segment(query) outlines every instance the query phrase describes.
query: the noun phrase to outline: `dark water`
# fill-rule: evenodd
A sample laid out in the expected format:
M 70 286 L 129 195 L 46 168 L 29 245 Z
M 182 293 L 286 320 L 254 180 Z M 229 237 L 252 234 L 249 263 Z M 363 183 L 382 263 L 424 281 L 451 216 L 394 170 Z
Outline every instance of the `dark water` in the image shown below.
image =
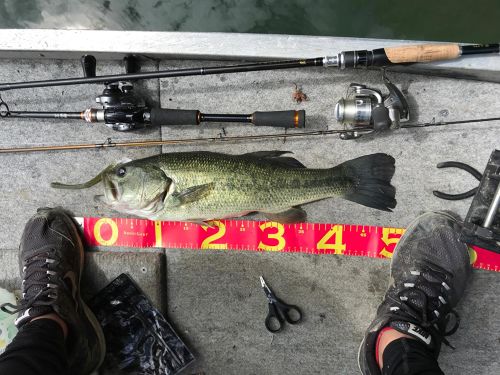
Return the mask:
M 473 42 L 482 43 L 500 41 L 500 0 L 419 0 L 276 0 L 65 0 L 2 0 L 0 4 L 0 28 L 42 28 L 183 31 L 206 31 L 322 35 Z

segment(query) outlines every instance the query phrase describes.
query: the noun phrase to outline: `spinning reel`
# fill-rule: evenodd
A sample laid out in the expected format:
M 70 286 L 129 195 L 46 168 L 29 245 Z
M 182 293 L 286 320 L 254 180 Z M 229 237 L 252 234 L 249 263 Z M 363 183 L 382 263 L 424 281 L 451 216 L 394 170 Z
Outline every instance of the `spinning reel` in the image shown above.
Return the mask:
M 390 94 L 384 95 L 378 90 L 369 88 L 364 85 L 352 83 L 349 87 L 346 98 L 341 98 L 337 103 L 335 109 L 335 116 L 338 122 L 344 125 L 347 132 L 340 134 L 341 139 L 345 140 L 359 138 L 362 134 L 357 130 L 363 130 L 364 135 L 367 129 L 371 129 L 374 131 L 381 131 L 389 129 L 396 129 L 400 128 L 400 123 L 405 122 L 409 120 L 409 107 L 406 99 L 402 93 L 384 74 L 383 81 Z

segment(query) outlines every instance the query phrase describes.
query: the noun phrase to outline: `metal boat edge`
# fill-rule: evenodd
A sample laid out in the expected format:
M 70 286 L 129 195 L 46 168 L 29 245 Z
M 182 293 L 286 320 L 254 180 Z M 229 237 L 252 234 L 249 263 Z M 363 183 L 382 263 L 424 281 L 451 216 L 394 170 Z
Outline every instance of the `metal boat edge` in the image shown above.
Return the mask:
M 159 59 L 246 60 L 250 61 L 307 58 L 328 55 L 345 50 L 367 49 L 429 42 L 404 40 L 337 37 L 264 34 L 179 32 L 131 31 L 90 30 L 18 29 L 1 29 L 0 34 L 0 58 L 72 59 L 81 57 L 83 53 L 91 53 L 101 59 L 119 59 L 130 54 Z M 406 66 L 391 67 L 390 70 L 463 78 L 500 82 L 499 76 L 500 66 L 498 56 L 473 56 L 452 61 Z

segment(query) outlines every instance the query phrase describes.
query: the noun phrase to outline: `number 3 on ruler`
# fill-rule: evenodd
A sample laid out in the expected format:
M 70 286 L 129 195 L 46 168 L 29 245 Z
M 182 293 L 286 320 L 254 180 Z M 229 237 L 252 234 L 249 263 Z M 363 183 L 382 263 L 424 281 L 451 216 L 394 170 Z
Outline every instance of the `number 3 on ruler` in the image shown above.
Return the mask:
M 217 232 L 211 235 L 204 239 L 201 245 L 201 249 L 227 249 L 228 247 L 227 243 L 219 244 L 213 244 L 212 242 L 216 241 L 224 236 L 226 232 L 226 228 L 225 224 L 217 220 L 213 221 L 210 221 L 209 224 L 217 228 Z M 201 226 L 206 231 L 210 228 L 207 226 Z
M 273 239 L 279 242 L 275 245 L 267 245 L 260 241 L 257 249 L 268 251 L 281 251 L 285 248 L 286 242 L 283 236 L 285 230 L 283 225 L 279 223 L 275 222 L 267 222 L 260 225 L 259 228 L 265 233 L 266 228 L 275 228 L 277 229 L 276 233 L 268 233 L 267 236 L 269 239 Z

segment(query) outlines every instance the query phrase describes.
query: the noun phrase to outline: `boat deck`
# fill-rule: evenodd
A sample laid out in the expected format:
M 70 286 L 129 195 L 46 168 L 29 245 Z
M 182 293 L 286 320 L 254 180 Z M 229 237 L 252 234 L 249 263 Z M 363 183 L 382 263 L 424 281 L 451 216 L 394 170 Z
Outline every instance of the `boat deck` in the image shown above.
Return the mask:
M 135 250 L 135 255 L 126 254 L 124 249 L 105 249 L 88 256 L 93 272 L 100 280 L 88 288 L 88 295 L 124 270 L 128 271 L 159 306 L 193 350 L 198 360 L 183 373 L 230 374 L 357 374 L 357 351 L 364 332 L 384 294 L 388 281 L 389 260 L 324 255 L 179 250 L 175 249 Z M 49 185 L 51 181 L 79 182 L 93 176 L 109 164 L 125 158 L 139 158 L 162 152 L 205 150 L 232 153 L 241 153 L 260 150 L 287 150 L 308 167 L 328 167 L 365 154 L 385 151 L 396 158 L 396 172 L 393 182 L 397 189 L 398 206 L 392 213 L 380 212 L 338 199 L 329 199 L 304 206 L 310 222 L 364 224 L 403 227 L 424 210 L 451 210 L 465 217 L 471 201 L 443 201 L 431 195 L 433 190 L 462 192 L 476 185 L 477 181 L 462 171 L 436 169 L 436 163 L 449 160 L 466 162 L 482 171 L 493 149 L 500 148 L 499 122 L 397 131 L 383 136 L 344 141 L 333 135 L 297 139 L 226 143 L 167 147 L 69 151 L 10 155 L 0 155 L 0 208 L 1 280 L 10 287 L 16 284 L 17 261 L 15 255 L 24 223 L 38 207 L 62 205 L 78 216 L 121 216 L 93 203 L 99 187 L 78 191 L 53 190 Z M 333 129 L 339 127 L 333 116 L 334 105 L 353 81 L 384 90 L 379 71 L 341 71 L 315 68 L 309 69 L 153 80 L 136 84 L 156 103 L 168 108 L 197 109 L 207 113 L 249 113 L 258 110 L 306 109 L 308 129 Z M 498 368 L 500 322 L 498 316 L 500 273 L 476 270 L 458 311 L 462 319 L 461 328 L 449 339 L 457 349 L 443 348 L 440 363 L 447 374 L 494 374 Z M 237 124 L 204 124 L 198 127 L 169 127 L 132 134 L 114 132 L 103 125 L 64 121 L 41 121 L 13 119 L 0 122 L 0 146 L 14 146 L 23 144 L 100 143 L 111 137 L 114 141 L 129 139 L 168 139 L 217 136 L 224 130 L 226 135 L 263 134 L 282 130 Z M 396 73 L 388 73 L 392 82 L 403 88 L 409 97 L 413 121 L 423 122 L 499 116 L 498 84 Z M 59 110 L 76 111 L 91 105 L 102 89 L 101 84 L 4 92 L 2 96 L 12 110 Z M 0 63 L 0 83 L 81 75 L 80 61 L 75 60 L 2 59 Z M 268 333 L 263 326 L 268 307 L 259 283 L 259 275 L 263 275 L 278 295 L 302 308 L 306 321 L 275 335 Z M 215 65 L 221 62 L 179 59 L 163 59 L 146 63 L 143 70 Z M 119 60 L 98 61 L 98 74 L 120 73 L 124 70 Z M 295 84 L 302 87 L 309 100 L 298 105 L 291 99 Z

